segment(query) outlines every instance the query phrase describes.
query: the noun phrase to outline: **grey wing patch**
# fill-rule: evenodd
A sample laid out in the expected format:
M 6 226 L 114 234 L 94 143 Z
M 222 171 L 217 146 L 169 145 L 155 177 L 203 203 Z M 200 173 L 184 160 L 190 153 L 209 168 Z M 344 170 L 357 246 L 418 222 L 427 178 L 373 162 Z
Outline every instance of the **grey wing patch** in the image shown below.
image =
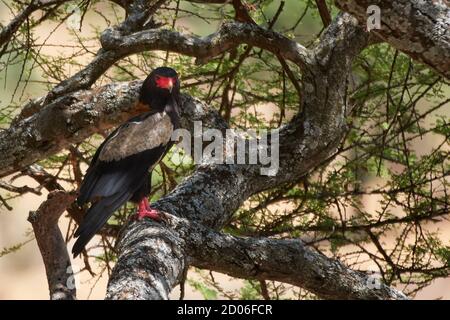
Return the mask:
M 102 149 L 99 155 L 99 159 L 102 161 L 117 161 L 129 156 L 169 143 L 173 130 L 173 126 L 169 116 L 164 112 L 160 113 L 156 113 L 140 121 L 129 122 L 123 125 L 109 140 Z

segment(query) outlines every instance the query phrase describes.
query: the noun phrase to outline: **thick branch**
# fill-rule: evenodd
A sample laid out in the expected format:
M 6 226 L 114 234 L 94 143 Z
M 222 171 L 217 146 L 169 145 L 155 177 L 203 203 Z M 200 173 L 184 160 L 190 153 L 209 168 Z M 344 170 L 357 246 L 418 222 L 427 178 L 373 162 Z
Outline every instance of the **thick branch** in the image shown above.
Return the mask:
M 65 242 L 58 226 L 58 220 L 61 215 L 74 200 L 76 195 L 60 191 L 49 193 L 47 200 L 43 202 L 37 211 L 30 212 L 28 219 L 32 225 L 37 242 L 42 256 L 46 271 L 51 300 L 71 300 L 76 299 L 76 289 L 73 280 L 73 271 Z
M 363 27 L 367 24 L 368 14 L 366 13 L 367 9 L 370 5 L 376 5 L 380 7 L 381 11 L 381 30 L 371 30 L 374 32 L 394 47 L 407 54 L 413 58 L 431 67 L 443 75 L 450 80 L 450 8 L 447 1 L 443 0 L 433 1 L 409 0 L 400 0 L 396 1 L 386 0 L 358 0 L 352 1 L 340 0 L 336 0 L 335 3 L 341 9 L 355 16 Z
M 31 101 L 23 107 L 19 115 L 14 119 L 14 123 L 32 115 L 43 108 L 51 102 L 65 94 L 71 93 L 78 90 L 87 89 L 103 74 L 115 63 L 124 57 L 135 52 L 121 52 L 114 49 L 106 50 L 100 49 L 94 59 L 80 71 L 71 77 L 61 82 L 48 93 L 45 97 Z M 123 22 L 111 28 L 119 33 L 124 37 L 136 31 L 157 26 L 152 19 L 152 16 L 158 8 L 169 0 L 138 0 L 121 2 L 120 0 L 115 2 L 124 7 L 127 12 L 127 17 Z
M 0 132 L 0 177 L 14 172 L 62 150 L 71 144 L 81 142 L 89 136 L 122 123 L 132 116 L 146 111 L 137 102 L 138 94 L 142 81 L 136 81 L 127 83 L 113 83 L 97 89 L 76 92 L 62 97 L 49 104 L 39 112 L 13 125 L 8 129 Z M 198 100 L 185 96 L 183 100 L 186 118 L 183 122 L 186 125 L 192 125 L 192 121 L 201 117 L 206 124 L 212 126 L 219 125 L 217 113 L 205 109 Z
M 222 24 L 218 31 L 208 36 L 202 38 L 194 36 L 189 36 L 173 31 L 162 29 L 140 31 L 125 37 L 124 38 L 120 32 L 113 28 L 107 29 L 102 35 L 101 39 L 102 47 L 107 50 L 113 49 L 128 55 L 133 53 L 150 50 L 167 50 L 185 55 L 196 57 L 204 61 L 212 58 L 241 44 L 246 44 L 264 49 L 274 53 L 303 67 L 308 62 L 307 49 L 299 44 L 276 32 L 262 28 L 254 24 L 235 22 L 227 22 Z
M 164 29 L 151 29 L 125 35 L 121 27 L 110 28 L 103 32 L 101 38 L 102 48 L 97 55 L 84 69 L 62 82 L 50 91 L 46 97 L 31 102 L 24 106 L 17 120 L 19 121 L 34 114 L 56 98 L 75 91 L 88 88 L 117 61 L 129 55 L 150 50 L 162 50 L 174 52 L 198 58 L 200 62 L 204 62 L 228 50 L 243 44 L 247 44 L 265 49 L 297 64 L 304 67 L 309 61 L 308 50 L 299 44 L 275 32 L 264 29 L 256 25 L 236 22 L 230 22 L 222 25 L 218 31 L 206 37 L 189 36 L 176 32 Z M 125 21 L 123 25 L 129 26 Z
M 174 237 L 175 230 L 178 234 L 177 242 L 188 256 L 189 263 L 195 266 L 224 273 L 234 277 L 262 280 L 273 280 L 290 284 L 304 288 L 326 299 L 407 299 L 404 294 L 383 284 L 379 280 L 360 272 L 354 271 L 344 266 L 338 261 L 328 258 L 312 249 L 305 246 L 301 240 L 293 239 L 282 240 L 263 238 L 241 238 L 217 232 L 189 220 L 172 216 L 166 216 L 164 227 L 159 228 L 159 232 L 164 234 L 163 238 Z M 147 226 L 141 224 L 137 227 L 140 231 L 137 238 L 127 232 L 127 239 L 121 242 L 122 245 L 131 241 L 142 244 L 138 239 L 148 232 Z M 124 293 L 123 286 L 119 291 Z
M 72 143 L 80 142 L 95 133 L 125 121 L 129 116 L 140 112 L 135 103 L 140 82 L 122 84 L 111 84 L 94 91 L 80 91 L 55 100 L 40 111 L 32 116 L 16 123 L 6 130 L 0 132 L 0 177 L 21 169 L 37 161 L 60 151 Z
M 27 117 L 14 123 L 9 129 L 0 133 L 0 177 L 8 174 L 60 150 L 68 144 L 69 139 L 72 143 L 81 141 L 90 135 L 120 122 L 140 110 L 133 109 L 131 102 L 136 100 L 137 82 L 128 87 L 124 84 L 114 84 L 100 88 L 98 92 L 80 91 L 63 96 L 46 105 L 48 99 L 39 99 L 27 105 L 22 113 L 22 118 Z M 147 50 L 168 50 L 202 58 L 212 57 L 242 43 L 246 43 L 268 49 L 298 64 L 304 65 L 309 60 L 306 49 L 294 42 L 274 32 L 266 30 L 254 25 L 238 23 L 223 24 L 218 32 L 205 38 L 191 37 L 167 30 L 147 30 L 122 38 L 117 30 L 112 29 L 104 33 L 102 39 L 103 45 L 112 50 L 102 52 L 84 69 L 52 90 L 49 96 L 59 96 L 66 92 L 88 87 L 117 60 L 126 55 Z M 34 113 L 41 108 L 40 113 Z

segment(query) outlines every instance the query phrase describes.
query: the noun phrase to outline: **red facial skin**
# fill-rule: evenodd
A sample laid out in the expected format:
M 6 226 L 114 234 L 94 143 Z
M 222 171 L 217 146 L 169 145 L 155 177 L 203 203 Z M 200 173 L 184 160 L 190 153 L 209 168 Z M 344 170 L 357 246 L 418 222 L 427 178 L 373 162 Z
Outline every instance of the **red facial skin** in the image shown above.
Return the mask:
M 156 76 L 155 83 L 156 81 L 156 86 L 160 88 L 167 89 L 171 90 L 171 89 L 176 81 L 176 78 L 167 77 L 161 76 Z

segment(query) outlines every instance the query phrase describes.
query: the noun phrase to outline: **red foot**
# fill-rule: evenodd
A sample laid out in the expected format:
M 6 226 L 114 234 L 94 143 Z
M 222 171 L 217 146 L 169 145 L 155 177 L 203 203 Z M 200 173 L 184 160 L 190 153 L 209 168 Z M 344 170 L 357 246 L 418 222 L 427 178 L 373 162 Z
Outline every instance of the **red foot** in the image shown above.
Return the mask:
M 137 214 L 137 218 L 138 220 L 142 220 L 143 218 L 147 217 L 154 220 L 160 221 L 162 219 L 161 218 L 158 211 L 150 207 L 147 198 L 143 198 L 141 202 L 139 204 Z

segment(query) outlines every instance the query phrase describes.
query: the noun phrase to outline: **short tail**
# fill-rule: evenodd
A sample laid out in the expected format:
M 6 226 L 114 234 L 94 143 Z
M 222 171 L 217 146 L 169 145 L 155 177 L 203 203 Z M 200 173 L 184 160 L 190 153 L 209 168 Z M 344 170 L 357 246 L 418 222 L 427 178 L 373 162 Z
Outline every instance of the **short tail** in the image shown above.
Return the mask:
M 102 227 L 116 210 L 121 207 L 124 203 L 128 201 L 131 196 L 132 195 L 128 192 L 117 195 L 117 194 L 104 198 L 93 204 L 86 214 L 83 221 L 73 236 L 78 237 L 73 247 L 72 252 L 74 257 L 78 256 L 83 250 L 86 245 Z

